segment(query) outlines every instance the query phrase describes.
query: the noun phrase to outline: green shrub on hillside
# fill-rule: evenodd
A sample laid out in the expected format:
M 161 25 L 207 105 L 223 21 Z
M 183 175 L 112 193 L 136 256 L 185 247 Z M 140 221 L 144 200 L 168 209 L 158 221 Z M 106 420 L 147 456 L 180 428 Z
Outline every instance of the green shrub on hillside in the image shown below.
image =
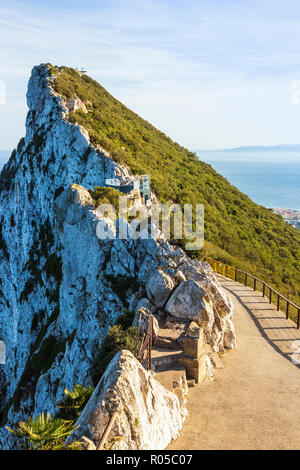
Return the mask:
M 73 391 L 66 389 L 64 390 L 65 396 L 57 405 L 60 411 L 57 413 L 57 417 L 66 420 L 77 420 L 85 406 L 89 400 L 95 388 L 90 387 L 86 387 L 80 384 L 76 384 Z
M 110 328 L 108 335 L 106 336 L 102 345 L 96 353 L 95 358 L 93 365 L 92 372 L 92 377 L 94 385 L 96 386 L 101 378 L 107 367 L 109 363 L 115 355 L 118 352 L 124 349 L 131 351 L 134 355 L 136 340 L 137 328 L 132 326 L 127 329 L 124 329 L 121 324 L 116 324 Z
M 110 285 L 113 290 L 118 296 L 122 301 L 125 305 L 126 303 L 126 299 L 129 288 L 132 292 L 132 293 L 136 292 L 140 286 L 139 282 L 134 278 L 122 276 L 120 275 L 117 277 L 106 275 L 106 279 L 110 281 Z
M 94 202 L 97 207 L 101 204 L 111 204 L 115 209 L 117 213 L 119 210 L 119 200 L 120 192 L 116 189 L 108 187 L 101 187 L 97 186 L 93 189 L 95 190 L 90 189 L 89 192 Z
M 58 283 L 60 283 L 62 279 L 62 262 L 61 257 L 58 256 L 54 253 L 47 258 L 44 268 L 46 273 L 48 277 L 53 276 Z

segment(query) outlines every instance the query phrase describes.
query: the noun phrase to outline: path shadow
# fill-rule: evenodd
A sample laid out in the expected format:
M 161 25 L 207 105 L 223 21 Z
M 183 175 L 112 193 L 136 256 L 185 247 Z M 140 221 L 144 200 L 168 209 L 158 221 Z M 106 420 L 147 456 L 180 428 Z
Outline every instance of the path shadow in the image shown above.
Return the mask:
M 295 328 L 291 326 L 287 326 L 285 327 L 266 327 L 263 329 L 268 330 L 275 330 L 279 329 L 283 330 L 288 329 L 293 329 Z
M 267 316 L 265 317 L 254 317 L 258 320 L 280 320 L 280 321 L 286 317 L 281 317 L 277 316 L 275 317 Z M 288 327 L 291 328 L 295 328 L 293 327 Z M 253 309 L 251 310 L 255 310 L 257 309 Z M 259 310 L 261 310 L 260 308 Z M 266 310 L 268 310 L 267 308 Z
M 271 329 L 269 327 L 265 328 L 260 325 L 259 319 L 282 319 L 279 317 L 255 317 L 251 310 L 243 300 L 243 296 L 237 294 L 242 291 L 238 288 L 233 290 L 234 285 L 231 283 L 222 283 L 222 287 L 235 296 L 238 301 L 249 314 L 252 319 L 257 327 L 261 334 L 273 348 L 275 350 L 282 356 L 285 358 L 299 369 L 300 369 L 300 364 L 295 364 L 290 356 L 294 353 L 287 353 L 283 352 L 277 345 L 275 341 L 279 342 L 282 341 L 294 341 L 297 339 L 295 338 L 283 340 L 277 339 L 272 340 L 268 335 L 265 330 Z M 250 295 L 252 292 L 247 291 Z M 283 327 L 286 328 L 294 328 L 292 327 Z M 270 309 L 263 309 L 268 310 Z M 260 309 L 258 310 L 264 310 Z

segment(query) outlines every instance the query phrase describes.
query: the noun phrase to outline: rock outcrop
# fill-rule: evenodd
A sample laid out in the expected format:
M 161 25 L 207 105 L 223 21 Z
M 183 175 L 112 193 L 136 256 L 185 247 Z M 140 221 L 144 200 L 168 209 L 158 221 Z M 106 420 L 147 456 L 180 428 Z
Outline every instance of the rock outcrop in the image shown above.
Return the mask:
M 91 440 L 97 446 L 113 412 L 117 409 L 118 414 L 109 436 L 108 445 L 110 449 L 131 450 L 153 450 L 164 449 L 173 440 L 177 438 L 182 427 L 186 414 L 186 410 L 175 394 L 169 391 L 153 378 L 152 373 L 145 370 L 129 351 L 120 351 L 112 360 L 76 424 L 80 426 L 72 434 L 68 441 L 78 440 L 84 436 Z
M 209 304 L 205 299 L 206 293 L 193 279 L 186 281 L 179 284 L 179 285 L 172 294 L 166 305 L 165 309 L 170 315 L 178 318 L 182 318 L 190 320 L 196 320 L 206 328 L 208 328 L 212 326 L 214 318 L 212 309 Z
M 172 278 L 168 274 L 161 270 L 157 270 L 153 276 L 149 280 L 146 285 L 146 291 L 149 298 L 156 307 L 163 307 L 167 301 L 171 293 L 174 288 L 175 284 Z

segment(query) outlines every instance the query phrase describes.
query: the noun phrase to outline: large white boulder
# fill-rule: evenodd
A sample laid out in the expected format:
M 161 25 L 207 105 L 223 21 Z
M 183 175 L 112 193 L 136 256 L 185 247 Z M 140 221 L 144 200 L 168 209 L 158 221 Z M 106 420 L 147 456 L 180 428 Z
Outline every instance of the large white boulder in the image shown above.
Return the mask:
M 236 345 L 236 338 L 234 325 L 231 319 L 233 315 L 234 307 L 232 302 L 224 290 L 221 286 L 213 273 L 206 269 L 200 276 L 196 283 L 204 289 L 209 299 L 213 309 L 214 317 L 214 323 L 211 331 L 206 331 L 207 340 L 212 346 L 215 351 L 226 349 L 233 349 Z
M 178 437 L 187 413 L 184 405 L 180 403 L 178 397 L 155 380 L 152 373 L 145 370 L 129 351 L 123 350 L 115 355 L 76 424 L 80 426 L 72 434 L 68 441 L 77 440 L 85 436 L 97 445 L 100 440 L 112 413 L 118 408 L 119 412 L 109 436 L 109 442 L 113 444 L 113 449 L 128 450 L 155 450 L 164 449 L 170 442 Z M 119 437 L 114 440 L 115 435 Z
M 214 351 L 221 351 L 225 348 L 234 348 L 236 344 L 236 340 L 235 329 L 232 320 L 234 308 L 232 302 L 218 281 L 216 276 L 211 267 L 207 262 L 200 262 L 196 260 L 185 259 L 185 261 L 180 268 L 181 271 L 189 281 L 193 281 L 204 290 L 207 298 L 213 311 L 213 316 L 214 320 L 204 329 L 207 341 L 212 347 Z
M 224 330 L 224 347 L 228 349 L 234 349 L 236 346 L 236 337 L 234 324 L 230 318 L 226 318 L 224 321 L 223 332 Z
M 204 290 L 193 280 L 189 280 L 181 283 L 179 285 L 172 294 L 165 307 L 165 310 L 172 316 L 183 319 L 190 320 L 194 320 L 205 329 L 212 325 L 214 320 L 214 317 L 212 308 L 205 298 L 206 294 Z
M 231 317 L 233 313 L 233 305 L 231 301 L 215 277 L 215 275 L 213 279 L 209 277 L 204 273 L 200 275 L 198 281 L 197 279 L 197 284 L 203 288 L 208 296 L 213 305 L 214 311 L 221 318 L 225 317 L 229 315 Z
M 171 293 L 175 286 L 175 284 L 173 280 L 168 274 L 161 270 L 157 270 L 153 276 L 149 280 L 146 285 L 146 290 L 148 297 L 155 306 L 160 308 L 164 306 L 170 296 Z

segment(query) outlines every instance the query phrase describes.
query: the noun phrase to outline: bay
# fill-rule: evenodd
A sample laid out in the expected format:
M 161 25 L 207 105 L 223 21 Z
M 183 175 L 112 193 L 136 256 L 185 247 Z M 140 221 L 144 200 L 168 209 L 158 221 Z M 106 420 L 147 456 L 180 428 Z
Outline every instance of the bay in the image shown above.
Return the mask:
M 259 153 L 244 152 L 228 152 L 198 151 L 199 159 L 207 163 L 211 164 L 216 171 L 221 174 L 232 184 L 258 204 L 270 208 L 282 208 L 300 210 L 300 155 L 293 153 L 288 153 L 278 156 L 278 152 L 274 155 L 267 154 L 263 152 Z

